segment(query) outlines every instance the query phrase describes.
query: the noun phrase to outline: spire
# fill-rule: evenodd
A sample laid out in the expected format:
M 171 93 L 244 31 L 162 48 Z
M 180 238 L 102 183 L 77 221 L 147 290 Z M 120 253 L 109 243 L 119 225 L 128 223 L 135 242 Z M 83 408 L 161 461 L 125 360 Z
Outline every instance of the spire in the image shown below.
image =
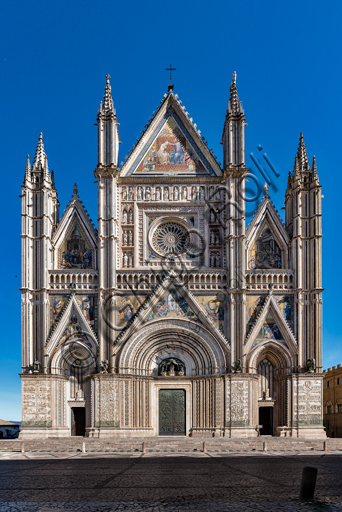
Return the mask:
M 234 114 L 244 113 L 243 112 L 242 104 L 239 100 L 238 93 L 236 85 L 236 81 L 237 75 L 235 71 L 232 75 L 232 82 L 230 88 L 230 98 L 228 104 L 228 112 Z
M 30 158 L 28 154 L 27 156 L 26 166 L 25 173 L 25 180 L 31 181 L 31 169 Z
M 42 133 L 40 133 L 34 161 L 33 166 L 33 172 L 38 171 L 43 171 L 48 174 L 48 162 L 44 147 L 43 138 L 43 137 Z
M 55 190 L 55 183 L 54 176 L 54 172 L 52 169 L 51 174 L 51 184 L 53 189 Z
M 296 158 L 297 156 L 298 166 L 300 171 L 309 171 L 310 169 L 309 161 L 304 141 L 303 132 L 301 132 L 300 137 L 300 139 L 297 153 Z
M 103 113 L 111 113 L 115 114 L 115 111 L 113 103 L 111 90 L 110 79 L 111 78 L 109 74 L 107 74 L 106 77 L 106 83 L 104 97 L 102 109 Z

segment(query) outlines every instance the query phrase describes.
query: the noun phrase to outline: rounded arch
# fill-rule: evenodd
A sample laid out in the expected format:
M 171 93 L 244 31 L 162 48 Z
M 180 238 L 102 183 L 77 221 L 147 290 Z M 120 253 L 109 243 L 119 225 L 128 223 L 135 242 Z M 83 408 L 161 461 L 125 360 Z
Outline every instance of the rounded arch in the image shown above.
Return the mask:
M 76 361 L 80 361 L 80 366 L 84 367 L 84 370 L 88 373 L 95 368 L 97 356 L 97 346 L 88 340 L 86 344 L 84 340 L 73 337 L 58 347 L 49 358 L 48 365 L 51 373 L 56 373 L 69 374 L 70 368 Z
M 153 376 L 158 374 L 158 365 L 164 359 L 171 357 L 179 359 L 184 363 L 187 375 L 202 375 L 216 373 L 225 373 L 227 364 L 227 350 L 208 330 L 196 323 L 188 320 L 176 319 L 166 319 L 150 322 L 126 341 L 118 354 L 117 365 L 120 373 L 128 373 L 148 375 Z
M 269 341 L 264 343 L 259 344 L 251 350 L 247 357 L 246 365 L 248 373 L 257 373 L 259 363 L 265 358 L 270 360 L 275 370 L 281 369 L 286 371 L 291 371 L 291 368 L 295 365 L 293 356 L 286 346 L 276 341 Z

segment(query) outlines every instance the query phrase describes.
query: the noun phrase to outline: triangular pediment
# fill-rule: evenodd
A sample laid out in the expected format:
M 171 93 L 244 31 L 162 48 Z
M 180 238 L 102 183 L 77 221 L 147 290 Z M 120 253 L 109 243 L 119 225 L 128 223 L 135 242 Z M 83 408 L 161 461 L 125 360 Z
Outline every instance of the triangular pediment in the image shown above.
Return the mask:
M 77 195 L 74 195 L 67 208 L 62 218 L 54 235 L 53 240 L 55 248 L 55 268 L 60 269 L 92 269 L 96 268 L 96 261 L 97 235 L 94 227 L 87 213 Z
M 185 108 L 181 107 L 181 103 L 173 93 L 169 93 L 155 116 L 135 147 L 130 156 L 123 166 L 121 172 L 121 176 L 140 176 L 145 177 L 157 176 L 161 177 L 165 176 L 202 176 L 213 177 L 222 175 L 219 163 L 208 148 L 195 124 L 188 117 L 188 113 L 184 112 Z
M 199 323 L 209 330 L 219 341 L 224 347 L 229 348 L 229 343 L 217 326 L 214 317 L 208 313 L 208 308 L 202 308 L 190 291 L 186 289 L 177 277 L 169 277 L 163 281 L 155 291 L 149 298 L 142 301 L 142 297 L 133 296 L 130 298 L 126 296 L 121 299 L 117 309 L 120 316 L 119 324 L 122 330 L 116 341 L 116 350 L 135 332 L 148 322 L 153 322 L 175 318 L 186 320 L 195 323 Z
M 271 341 L 275 341 L 286 346 L 294 355 L 298 350 L 297 343 L 293 333 L 286 319 L 286 314 L 282 311 L 280 306 L 273 295 L 269 295 L 263 305 L 251 329 L 246 338 L 246 353 L 255 346 L 261 344 Z
M 248 270 L 263 269 L 286 269 L 288 266 L 288 250 L 289 237 L 278 214 L 269 198 L 267 197 L 263 199 L 246 232 L 246 246 L 248 250 Z
M 95 334 L 81 309 L 75 295 L 72 294 L 67 305 L 62 312 L 60 319 L 47 341 L 45 349 L 45 353 L 50 356 L 50 360 L 57 349 L 71 342 L 81 342 L 95 355 L 98 349 L 98 342 Z

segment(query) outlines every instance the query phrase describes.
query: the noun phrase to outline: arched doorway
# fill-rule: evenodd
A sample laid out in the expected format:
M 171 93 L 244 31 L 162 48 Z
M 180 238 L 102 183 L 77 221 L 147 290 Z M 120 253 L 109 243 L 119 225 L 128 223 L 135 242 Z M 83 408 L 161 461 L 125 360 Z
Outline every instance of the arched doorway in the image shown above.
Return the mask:
M 275 340 L 264 343 L 257 344 L 251 351 L 248 357 L 247 364 L 249 373 L 254 373 L 258 375 L 258 388 L 255 397 L 257 401 L 259 425 L 263 427 L 259 430 L 261 435 L 276 435 L 278 428 L 290 427 L 291 423 L 291 415 L 288 402 L 290 381 L 289 381 L 293 366 L 295 366 L 294 357 L 286 346 Z
M 273 435 L 273 421 L 274 399 L 274 368 L 271 361 L 266 357 L 260 361 L 257 372 L 259 376 L 258 390 L 259 408 L 259 425 L 262 426 L 260 430 L 261 435 Z

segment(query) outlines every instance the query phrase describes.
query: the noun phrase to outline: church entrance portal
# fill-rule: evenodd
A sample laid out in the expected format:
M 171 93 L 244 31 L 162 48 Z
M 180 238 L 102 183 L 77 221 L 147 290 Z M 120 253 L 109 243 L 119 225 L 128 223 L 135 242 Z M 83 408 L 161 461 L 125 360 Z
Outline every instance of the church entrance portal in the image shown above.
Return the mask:
M 272 435 L 273 433 L 273 407 L 267 407 L 261 406 L 263 407 L 259 407 L 259 425 L 263 425 L 263 428 L 259 430 L 261 435 Z
M 173 389 L 161 389 L 159 392 L 159 436 L 181 436 L 186 434 L 185 429 L 185 390 Z
M 71 409 L 71 435 L 74 436 L 85 436 L 85 407 L 75 407 Z

